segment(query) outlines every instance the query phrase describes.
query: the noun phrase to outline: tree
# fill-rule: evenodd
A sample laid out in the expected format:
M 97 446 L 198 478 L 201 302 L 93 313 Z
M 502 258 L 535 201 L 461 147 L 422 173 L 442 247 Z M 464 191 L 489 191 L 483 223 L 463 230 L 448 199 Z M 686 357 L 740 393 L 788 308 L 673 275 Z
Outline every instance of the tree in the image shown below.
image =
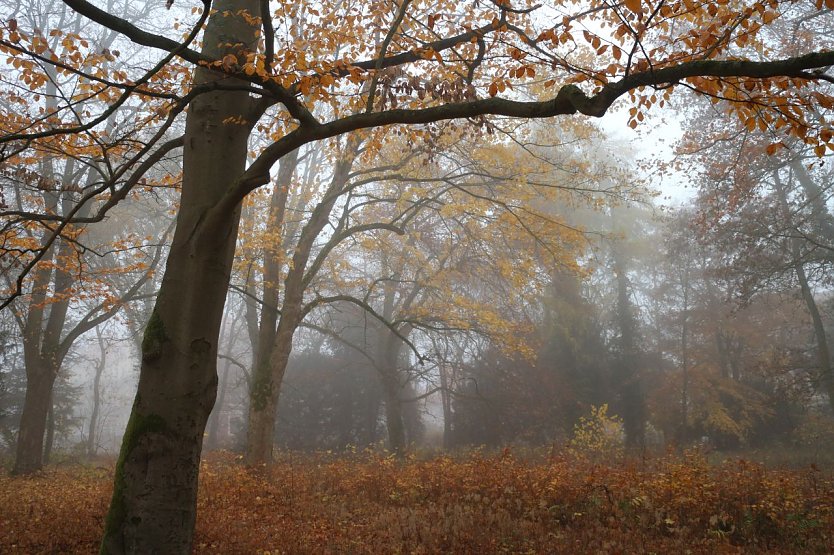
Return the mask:
M 357 5 L 281 3 L 273 13 L 267 1 L 235 0 L 205 1 L 199 17 L 183 42 L 144 30 L 83 0 L 64 0 L 77 13 L 119 33 L 127 42 L 163 53 L 147 70 L 97 76 L 73 56 L 53 57 L 43 46 L 43 31 L 7 23 L 1 48 L 18 63 L 20 79 L 40 89 L 37 67 L 42 63 L 88 78 L 108 101 L 101 111 L 72 120 L 72 99 L 57 108 L 53 118 L 18 117 L 4 109 L 2 142 L 11 163 L 33 145 L 91 130 L 130 97 L 146 99 L 139 109 L 155 132 L 124 168 L 88 195 L 102 199 L 93 218 L 99 217 L 136 185 L 146 170 L 173 148 L 183 148 L 182 194 L 176 230 L 158 299 L 145 334 L 139 387 L 117 467 L 114 492 L 103 544 L 103 552 L 189 552 L 194 525 L 199 458 L 205 424 L 215 398 L 217 343 L 243 197 L 269 181 L 269 171 L 277 161 L 306 143 L 364 129 L 379 129 L 371 134 L 377 143 L 398 124 L 425 125 L 442 120 L 490 115 L 529 118 L 576 114 L 600 116 L 621 96 L 630 95 L 635 103 L 634 126 L 649 105 L 663 103 L 676 83 L 736 100 L 735 110 L 744 121 L 784 122 L 791 133 L 815 144 L 826 144 L 826 136 L 794 106 L 818 105 L 824 112 L 833 104 L 824 87 L 831 78 L 824 72 L 834 61 L 827 39 L 797 55 L 771 44 L 760 62 L 758 31 L 779 18 L 778 6 L 706 3 L 693 8 L 688 2 L 578 5 L 566 14 L 561 6 L 518 7 L 507 1 L 443 4 L 403 1 L 394 11 L 381 1 Z M 542 100 L 522 101 L 497 96 L 537 75 L 548 78 Z M 262 124 L 272 140 L 246 165 L 248 138 Z M 75 211 L 46 218 L 55 224 L 47 243 L 83 216 Z M 187 106 L 184 136 L 163 141 L 166 132 Z M 34 268 L 47 247 L 28 259 L 20 276 Z M 205 24 L 200 52 L 190 46 Z M 575 31 L 586 22 L 601 34 Z M 191 84 L 178 91 L 183 75 L 191 75 Z M 430 72 L 429 81 L 412 78 Z
M 830 286 L 830 266 L 834 258 L 834 225 L 827 201 L 831 170 L 824 164 L 813 164 L 821 156 L 797 141 L 787 139 L 774 144 L 767 133 L 738 126 L 718 130 L 707 123 L 699 132 L 690 131 L 682 142 L 682 150 L 701 168 L 697 183 L 700 189 L 699 202 L 704 231 L 703 241 L 720 244 L 726 258 L 720 271 L 737 284 L 741 299 L 748 301 L 758 294 L 798 289 L 812 323 L 818 365 L 815 374 L 829 400 L 829 405 L 834 410 L 834 370 L 824 324 L 813 289 Z M 694 148 L 693 141 L 702 138 L 703 133 L 715 139 L 708 149 Z M 732 346 L 719 334 L 725 364 L 732 366 L 732 360 L 728 359 Z M 734 144 L 726 140 L 728 134 L 741 139 Z M 739 369 L 733 367 L 734 378 Z

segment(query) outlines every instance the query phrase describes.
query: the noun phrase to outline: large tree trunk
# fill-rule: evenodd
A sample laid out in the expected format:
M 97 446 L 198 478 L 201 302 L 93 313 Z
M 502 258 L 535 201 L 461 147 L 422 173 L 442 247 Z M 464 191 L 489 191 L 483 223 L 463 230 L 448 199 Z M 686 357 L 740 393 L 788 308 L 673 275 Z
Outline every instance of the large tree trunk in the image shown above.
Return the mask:
M 53 368 L 42 360 L 37 362 L 27 361 L 26 366 L 27 382 L 25 398 L 19 428 L 15 462 L 12 474 L 28 474 L 39 470 L 43 467 L 44 443 L 48 418 L 52 397 L 52 392 L 56 376 Z
M 251 103 L 247 93 L 226 90 L 202 94 L 191 103 L 186 122 L 181 207 L 162 285 L 142 343 L 142 364 L 137 392 L 117 463 L 114 490 L 101 549 L 103 553 L 190 553 L 195 522 L 198 473 L 203 434 L 215 398 L 217 385 L 216 360 L 221 318 L 230 275 L 239 218 L 239 208 L 223 213 L 214 207 L 229 185 L 244 172 L 251 121 L 243 125 L 230 119 L 246 116 Z M 254 49 L 255 27 L 244 20 L 245 11 L 258 13 L 255 1 L 228 0 L 216 3 L 217 14 L 211 17 L 204 36 L 204 53 L 220 58 L 241 43 Z M 220 80 L 232 87 L 236 82 L 202 67 L 195 70 L 195 84 Z
M 289 297 L 293 294 L 291 288 L 287 293 L 287 300 L 284 304 L 276 335 L 272 344 L 271 355 L 267 361 L 254 368 L 250 397 L 246 459 L 249 465 L 271 464 L 276 415 L 282 380 L 291 354 L 293 337 L 300 322 L 300 299 L 290 303 Z
M 386 376 L 383 380 L 384 384 L 385 398 L 385 409 L 386 423 L 388 434 L 388 448 L 390 452 L 398 456 L 404 456 L 406 449 L 406 440 L 402 404 L 399 393 L 399 384 L 397 378 Z

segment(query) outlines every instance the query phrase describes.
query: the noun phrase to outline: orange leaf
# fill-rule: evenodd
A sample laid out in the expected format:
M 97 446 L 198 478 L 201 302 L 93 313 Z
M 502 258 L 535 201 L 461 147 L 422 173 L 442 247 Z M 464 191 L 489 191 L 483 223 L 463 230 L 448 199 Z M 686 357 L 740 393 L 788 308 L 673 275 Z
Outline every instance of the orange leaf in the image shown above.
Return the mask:
M 626 8 L 632 12 L 637 13 L 641 13 L 642 0 L 624 0 L 624 4 Z

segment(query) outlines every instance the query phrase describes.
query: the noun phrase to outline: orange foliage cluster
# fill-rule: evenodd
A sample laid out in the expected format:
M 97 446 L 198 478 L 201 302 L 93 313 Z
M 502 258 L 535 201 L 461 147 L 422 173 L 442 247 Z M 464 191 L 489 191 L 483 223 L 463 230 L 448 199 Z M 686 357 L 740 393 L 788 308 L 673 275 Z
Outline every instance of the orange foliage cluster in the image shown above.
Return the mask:
M 691 553 L 834 552 L 834 478 L 814 468 L 799 471 L 771 470 L 738 460 L 713 467 L 697 456 L 663 458 L 637 464 L 593 465 L 576 458 L 525 459 L 506 454 L 493 457 L 475 455 L 460 459 L 443 457 L 425 461 L 401 461 L 379 456 L 346 457 L 286 455 L 270 470 L 254 471 L 237 464 L 230 455 L 203 464 L 195 551 L 199 553 L 544 553 L 607 553 L 636 552 Z M 109 470 L 53 470 L 31 479 L 0 477 L 0 553 L 68 552 L 87 553 L 95 551 L 107 502 L 110 479 Z

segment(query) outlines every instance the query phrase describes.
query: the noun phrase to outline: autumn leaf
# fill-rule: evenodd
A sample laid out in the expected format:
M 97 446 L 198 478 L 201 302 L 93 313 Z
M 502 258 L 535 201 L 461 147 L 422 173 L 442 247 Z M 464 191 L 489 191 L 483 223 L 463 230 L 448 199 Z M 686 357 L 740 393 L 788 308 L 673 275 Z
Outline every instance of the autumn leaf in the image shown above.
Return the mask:
M 624 0 L 624 4 L 627 9 L 634 13 L 641 13 L 642 0 Z

